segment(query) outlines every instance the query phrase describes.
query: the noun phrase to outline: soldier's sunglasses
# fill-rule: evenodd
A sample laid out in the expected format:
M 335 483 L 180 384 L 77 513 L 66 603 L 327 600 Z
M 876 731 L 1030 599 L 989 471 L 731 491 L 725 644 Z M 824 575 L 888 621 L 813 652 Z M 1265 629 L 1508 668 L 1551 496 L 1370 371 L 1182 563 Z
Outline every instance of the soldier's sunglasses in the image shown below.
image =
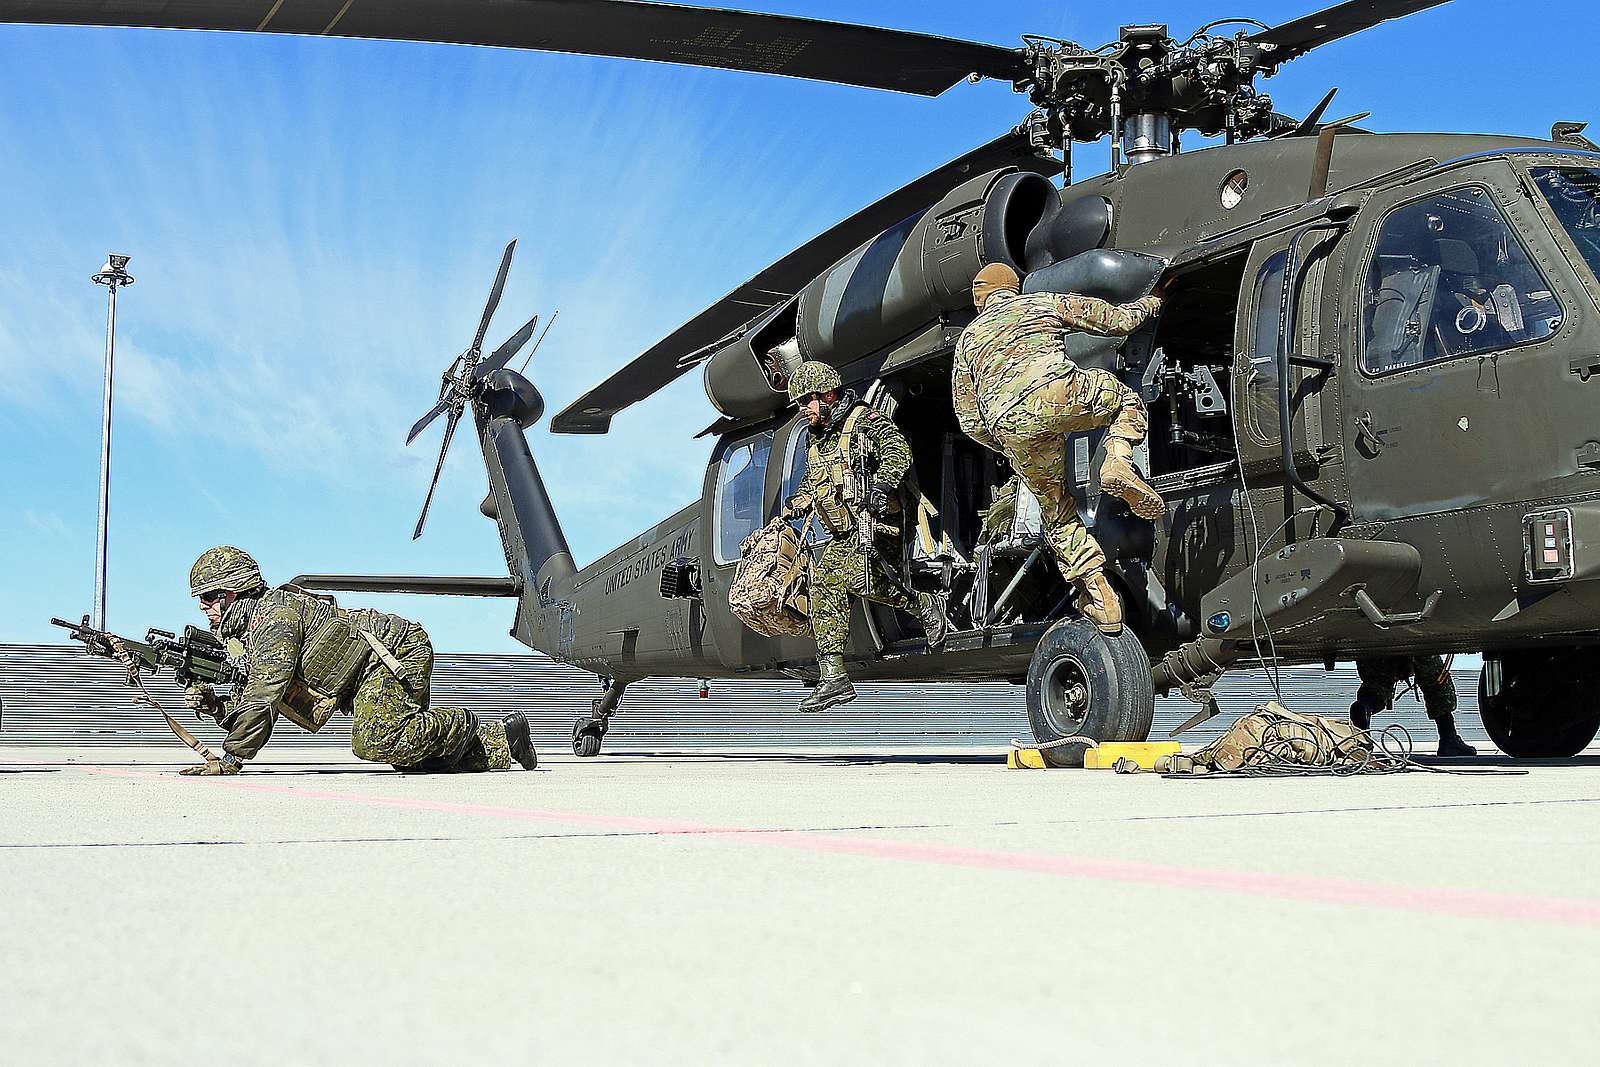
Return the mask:
M 224 598 L 224 591 L 212 591 L 199 594 L 198 600 L 201 606 L 209 606 Z

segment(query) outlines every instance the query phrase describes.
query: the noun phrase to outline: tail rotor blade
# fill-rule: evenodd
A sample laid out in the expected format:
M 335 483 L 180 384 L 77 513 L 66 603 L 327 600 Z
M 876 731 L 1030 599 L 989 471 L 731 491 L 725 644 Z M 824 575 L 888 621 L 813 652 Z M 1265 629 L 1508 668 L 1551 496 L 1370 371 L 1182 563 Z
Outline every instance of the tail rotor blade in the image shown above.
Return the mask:
M 405 444 L 409 445 L 433 421 L 451 406 L 451 401 L 448 397 L 439 401 L 433 408 L 414 424 L 406 438 Z
M 516 242 L 515 238 L 506 246 L 498 272 L 472 345 L 469 351 L 469 359 L 475 359 L 481 351 L 482 344 L 491 320 L 498 306 L 508 274 Z
M 412 539 L 414 541 L 421 537 L 434 494 L 438 485 L 449 447 L 463 410 L 461 407 L 452 407 L 435 469 Z
M 495 371 L 501 368 L 514 358 L 531 337 L 538 322 L 538 316 L 536 314 L 514 334 L 504 342 L 488 357 L 474 368 L 472 378 L 474 382 L 480 381 Z

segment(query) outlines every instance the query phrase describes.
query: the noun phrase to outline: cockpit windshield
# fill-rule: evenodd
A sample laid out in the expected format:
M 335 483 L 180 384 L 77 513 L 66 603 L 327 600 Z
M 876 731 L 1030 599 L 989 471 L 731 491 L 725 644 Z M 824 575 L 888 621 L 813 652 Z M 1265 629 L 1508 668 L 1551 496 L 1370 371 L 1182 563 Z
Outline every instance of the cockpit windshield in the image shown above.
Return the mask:
M 1600 279 L 1600 167 L 1537 167 L 1530 170 L 1533 180 L 1595 276 Z

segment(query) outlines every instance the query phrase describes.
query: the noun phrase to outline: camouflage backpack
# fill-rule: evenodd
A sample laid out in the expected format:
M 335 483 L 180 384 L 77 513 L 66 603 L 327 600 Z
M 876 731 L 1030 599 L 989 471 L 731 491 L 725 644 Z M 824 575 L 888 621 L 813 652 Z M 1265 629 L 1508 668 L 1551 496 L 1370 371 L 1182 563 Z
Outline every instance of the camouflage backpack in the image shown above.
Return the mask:
M 1168 764 L 1157 763 L 1157 769 L 1170 773 L 1234 772 L 1269 766 L 1289 766 L 1355 769 L 1368 763 L 1373 745 L 1369 737 L 1346 720 L 1292 712 L 1274 700 L 1235 721 L 1223 734 L 1193 754 L 1162 757 Z
M 804 635 L 810 632 L 808 583 L 803 538 L 781 515 L 745 540 L 741 547 L 741 558 L 728 592 L 729 608 L 746 626 L 767 637 Z M 804 529 L 809 530 L 809 516 Z

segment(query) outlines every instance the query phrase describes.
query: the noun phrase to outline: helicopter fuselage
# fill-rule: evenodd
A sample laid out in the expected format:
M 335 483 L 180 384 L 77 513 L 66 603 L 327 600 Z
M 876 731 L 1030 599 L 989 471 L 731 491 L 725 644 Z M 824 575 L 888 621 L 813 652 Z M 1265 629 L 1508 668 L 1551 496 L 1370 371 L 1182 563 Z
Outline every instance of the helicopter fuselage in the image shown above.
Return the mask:
M 1404 652 L 1480 651 L 1596 642 L 1600 602 L 1600 379 L 1594 212 L 1578 202 L 1600 172 L 1600 156 L 1530 139 L 1461 135 L 1373 135 L 1337 130 L 1174 155 L 1060 190 L 1059 208 L 1096 201 L 1109 223 L 1087 249 L 1153 256 L 1168 283 L 1166 309 L 1155 324 L 1121 344 L 1090 346 L 1083 355 L 1146 390 L 1152 432 L 1143 461 L 1169 506 L 1157 530 L 1142 530 L 1092 485 L 1093 436 L 1071 442 L 1085 513 L 1105 544 L 1133 626 L 1153 658 L 1204 636 L 1270 641 L 1272 658 L 1305 662 Z M 525 582 L 514 634 L 526 644 L 609 678 L 804 675 L 814 671 L 815 648 L 805 637 L 768 639 L 742 626 L 726 606 L 740 541 L 773 516 L 803 467 L 805 426 L 774 392 L 766 411 L 744 383 L 745 411 L 721 420 L 700 500 L 581 570 Z M 839 347 L 829 357 L 912 438 L 921 490 L 940 508 L 947 557 L 912 561 L 920 582 L 949 592 L 959 625 L 943 651 L 929 653 L 909 620 L 877 605 L 858 606 L 852 629 L 853 673 L 879 679 L 1020 679 L 1041 632 L 1071 607 L 1047 557 L 1031 551 L 1026 532 L 979 561 L 977 512 L 1005 473 L 996 458 L 956 433 L 947 395 L 950 351 L 971 311 L 939 307 L 926 319 L 903 313 L 895 328 L 909 332 L 868 352 Z M 1278 553 L 1309 542 L 1396 545 L 1381 565 Z M 1278 367 L 1290 365 L 1290 448 L 1279 434 Z M 1218 612 L 1209 598 L 1244 574 L 1251 595 Z M 1286 604 L 1259 603 L 1269 582 Z M 727 373 L 728 361 L 714 354 L 708 374 Z M 1366 590 L 1370 612 L 1341 582 Z M 870 270 L 870 248 L 847 269 Z M 1284 575 L 1303 561 L 1298 587 Z

